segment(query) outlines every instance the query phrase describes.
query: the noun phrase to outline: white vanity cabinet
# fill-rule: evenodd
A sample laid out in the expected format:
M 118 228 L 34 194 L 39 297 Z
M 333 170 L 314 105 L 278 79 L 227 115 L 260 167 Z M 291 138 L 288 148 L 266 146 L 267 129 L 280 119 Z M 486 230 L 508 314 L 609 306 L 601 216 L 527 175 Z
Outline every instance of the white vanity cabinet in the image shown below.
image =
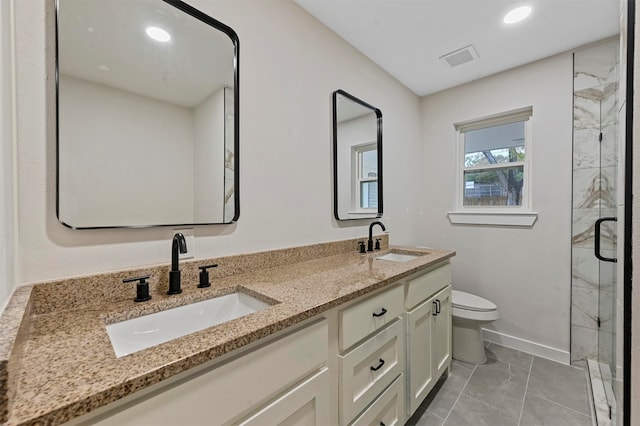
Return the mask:
M 451 265 L 445 262 L 427 268 L 382 289 L 326 311 L 322 315 L 253 343 L 237 351 L 180 374 L 71 421 L 69 425 L 247 425 L 377 425 L 403 425 L 429 393 L 440 376 L 448 370 L 451 360 Z
M 338 315 L 339 320 L 340 352 L 338 357 L 339 371 L 339 423 L 344 426 L 354 422 L 358 424 L 394 424 L 393 420 L 382 421 L 383 417 L 395 418 L 395 423 L 402 424 L 404 420 L 404 373 L 405 367 L 404 314 L 404 288 L 401 284 L 341 310 Z
M 323 318 L 306 326 L 284 334 L 225 362 L 206 365 L 187 372 L 112 404 L 86 416 L 74 420 L 69 424 L 116 425 L 220 425 L 238 424 L 247 425 L 283 424 L 330 424 L 330 384 L 327 365 L 328 353 L 328 321 Z
M 410 417 L 429 393 L 439 378 L 450 367 L 451 357 L 451 265 L 447 263 L 425 272 L 421 272 L 408 279 L 406 285 L 406 304 L 407 310 L 406 319 L 407 341 L 407 412 Z

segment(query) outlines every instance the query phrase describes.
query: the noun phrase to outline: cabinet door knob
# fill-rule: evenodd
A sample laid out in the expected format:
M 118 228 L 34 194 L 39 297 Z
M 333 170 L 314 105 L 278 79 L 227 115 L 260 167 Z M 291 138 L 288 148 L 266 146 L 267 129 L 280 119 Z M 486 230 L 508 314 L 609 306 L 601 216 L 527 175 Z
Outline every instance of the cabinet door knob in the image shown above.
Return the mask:
M 370 368 L 371 371 L 377 371 L 384 365 L 385 361 L 381 358 L 379 359 L 379 363 L 376 367 L 372 366 Z
M 384 308 L 383 307 L 379 313 L 375 313 L 375 311 L 372 315 L 375 317 L 380 317 L 386 314 L 387 312 L 388 311 Z

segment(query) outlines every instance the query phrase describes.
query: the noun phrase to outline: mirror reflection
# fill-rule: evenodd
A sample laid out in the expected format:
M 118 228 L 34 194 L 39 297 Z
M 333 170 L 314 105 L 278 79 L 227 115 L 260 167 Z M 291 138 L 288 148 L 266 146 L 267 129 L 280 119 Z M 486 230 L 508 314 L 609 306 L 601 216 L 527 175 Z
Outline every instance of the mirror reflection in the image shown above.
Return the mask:
M 334 172 L 334 215 L 337 220 L 348 220 L 381 217 L 383 212 L 382 195 L 382 115 L 380 110 L 353 96 L 342 90 L 338 90 L 333 93 L 333 136 Z
M 238 39 L 232 29 L 179 1 L 171 0 L 112 1 L 57 0 L 58 179 L 57 210 L 59 221 L 72 228 L 130 227 L 167 225 L 229 223 L 237 220 L 239 214 L 238 179 L 238 108 L 237 67 Z

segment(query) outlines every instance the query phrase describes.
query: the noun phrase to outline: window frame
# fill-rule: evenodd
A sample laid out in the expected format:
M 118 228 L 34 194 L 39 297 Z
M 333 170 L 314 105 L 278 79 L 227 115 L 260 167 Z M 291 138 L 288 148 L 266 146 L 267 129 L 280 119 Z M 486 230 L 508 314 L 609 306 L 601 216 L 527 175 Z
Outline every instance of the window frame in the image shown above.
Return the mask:
M 367 178 L 361 177 L 362 175 L 363 162 L 362 157 L 364 152 L 373 151 L 377 151 L 378 147 L 378 143 L 374 141 L 356 145 L 351 147 L 352 165 L 352 177 L 351 181 L 352 187 L 351 213 L 369 213 L 378 211 L 378 206 L 369 208 L 365 208 L 361 206 L 361 184 L 364 182 L 378 182 L 379 178 L 379 174 L 376 169 L 376 178 Z
M 530 106 L 508 111 L 477 119 L 454 123 L 456 147 L 456 201 L 455 210 L 449 213 L 449 218 L 452 224 L 522 226 L 532 226 L 537 218 L 537 214 L 532 209 L 532 202 L 531 191 L 533 178 L 532 171 L 532 139 L 533 107 Z M 524 161 L 510 162 L 469 167 L 465 167 L 465 136 L 467 132 L 516 122 L 524 122 L 524 146 L 525 156 Z M 465 185 L 464 172 L 479 170 L 502 169 L 523 166 L 523 183 L 521 205 L 517 206 L 464 206 Z

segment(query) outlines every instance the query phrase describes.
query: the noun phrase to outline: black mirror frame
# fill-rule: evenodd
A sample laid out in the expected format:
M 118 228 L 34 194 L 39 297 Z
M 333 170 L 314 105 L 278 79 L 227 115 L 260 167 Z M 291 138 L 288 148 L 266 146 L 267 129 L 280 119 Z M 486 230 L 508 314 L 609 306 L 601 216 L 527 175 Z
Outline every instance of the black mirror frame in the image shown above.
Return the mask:
M 332 98 L 333 152 L 333 207 L 335 219 L 339 221 L 362 220 L 369 220 L 373 217 L 349 218 L 340 218 L 338 208 L 338 167 L 337 150 L 338 146 L 337 123 L 337 96 L 340 95 L 371 110 L 376 114 L 377 134 L 377 156 L 378 178 L 378 210 L 375 218 L 381 218 L 383 213 L 383 175 L 382 114 L 381 110 L 354 96 L 343 90 L 339 89 L 332 93 Z
M 76 227 L 61 221 L 59 213 L 59 198 L 60 192 L 59 183 L 60 179 L 59 162 L 59 54 L 58 50 L 59 30 L 59 0 L 55 0 L 55 81 L 56 135 L 56 219 L 65 227 L 76 230 L 85 229 L 114 229 L 164 227 L 172 227 L 206 225 L 228 225 L 238 221 L 240 213 L 240 198 L 239 189 L 240 185 L 239 160 L 239 142 L 240 138 L 239 125 L 239 95 L 240 91 L 239 78 L 239 38 L 235 31 L 230 27 L 184 2 L 180 0 L 161 0 L 176 8 L 226 34 L 232 41 L 234 48 L 234 138 L 234 216 L 230 222 L 198 223 L 154 224 L 148 225 L 122 226 L 118 225 L 82 227 Z

